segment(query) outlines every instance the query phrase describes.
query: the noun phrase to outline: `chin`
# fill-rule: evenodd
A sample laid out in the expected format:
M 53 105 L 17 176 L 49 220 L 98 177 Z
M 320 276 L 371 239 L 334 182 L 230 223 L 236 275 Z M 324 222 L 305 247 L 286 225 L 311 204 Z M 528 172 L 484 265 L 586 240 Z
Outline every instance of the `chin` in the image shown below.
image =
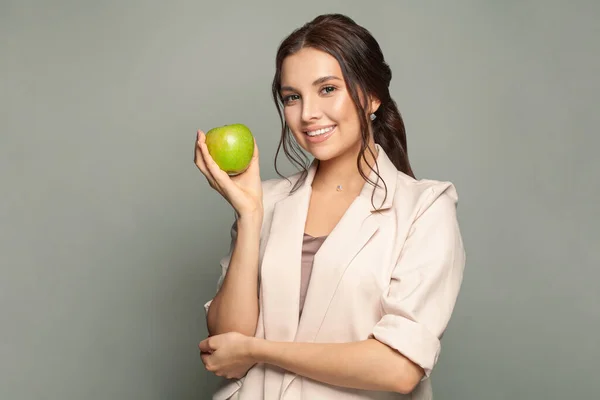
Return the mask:
M 310 147 L 307 151 L 315 158 L 319 160 L 320 161 L 327 161 L 335 158 L 339 156 L 339 151 L 335 151 L 335 149 L 327 149 L 323 148 L 315 149 L 310 149 Z
M 321 161 L 326 161 L 341 157 L 342 155 L 346 154 L 351 150 L 346 147 L 330 145 L 328 146 L 309 146 L 306 150 L 315 158 Z

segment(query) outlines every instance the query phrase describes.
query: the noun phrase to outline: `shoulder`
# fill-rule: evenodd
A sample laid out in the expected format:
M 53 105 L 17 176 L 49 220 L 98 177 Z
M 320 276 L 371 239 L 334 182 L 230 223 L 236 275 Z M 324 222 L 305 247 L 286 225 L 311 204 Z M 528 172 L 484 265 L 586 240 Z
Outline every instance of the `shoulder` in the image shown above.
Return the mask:
M 423 178 L 416 179 L 399 171 L 397 175 L 393 204 L 398 207 L 408 208 L 412 209 L 414 219 L 417 219 L 427 211 L 433 212 L 448 213 L 454 215 L 458 205 L 458 193 L 454 183 L 447 181 Z

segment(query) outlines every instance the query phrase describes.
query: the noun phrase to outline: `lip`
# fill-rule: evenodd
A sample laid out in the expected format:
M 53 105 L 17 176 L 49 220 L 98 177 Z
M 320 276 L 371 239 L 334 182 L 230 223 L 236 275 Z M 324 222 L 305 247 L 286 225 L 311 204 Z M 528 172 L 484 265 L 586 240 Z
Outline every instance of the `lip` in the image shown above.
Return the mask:
M 333 126 L 334 127 L 331 131 L 321 135 L 314 137 L 310 136 L 305 133 L 307 140 L 311 143 L 320 143 L 325 141 L 335 133 L 337 129 L 337 125 L 328 125 L 330 126 L 325 126 L 321 128 L 319 128 L 313 129 L 311 126 L 311 131 L 313 130 L 325 128 Z

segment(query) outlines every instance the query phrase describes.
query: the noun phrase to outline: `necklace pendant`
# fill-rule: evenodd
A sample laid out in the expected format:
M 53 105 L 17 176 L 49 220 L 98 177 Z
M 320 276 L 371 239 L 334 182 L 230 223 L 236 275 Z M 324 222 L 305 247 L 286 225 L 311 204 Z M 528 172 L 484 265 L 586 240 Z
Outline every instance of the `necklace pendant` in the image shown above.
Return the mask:
M 342 185 L 338 185 L 336 189 L 338 192 L 343 190 L 343 189 Z

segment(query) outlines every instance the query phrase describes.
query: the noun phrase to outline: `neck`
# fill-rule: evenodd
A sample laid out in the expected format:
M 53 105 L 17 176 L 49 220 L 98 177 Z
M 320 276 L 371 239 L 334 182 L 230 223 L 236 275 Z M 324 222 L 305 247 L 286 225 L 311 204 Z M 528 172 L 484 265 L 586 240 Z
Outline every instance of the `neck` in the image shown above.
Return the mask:
M 364 179 L 361 175 L 357 163 L 357 158 L 360 150 L 349 151 L 335 158 L 327 160 L 319 161 L 317 170 L 312 184 L 313 190 L 324 191 L 335 191 L 339 185 L 344 192 L 360 192 L 365 183 Z M 377 155 L 377 150 L 373 141 L 366 150 L 364 154 L 367 162 L 361 158 L 361 167 L 364 175 L 368 177 L 371 171 L 369 165 L 373 168 Z M 369 147 L 375 156 L 372 156 Z

